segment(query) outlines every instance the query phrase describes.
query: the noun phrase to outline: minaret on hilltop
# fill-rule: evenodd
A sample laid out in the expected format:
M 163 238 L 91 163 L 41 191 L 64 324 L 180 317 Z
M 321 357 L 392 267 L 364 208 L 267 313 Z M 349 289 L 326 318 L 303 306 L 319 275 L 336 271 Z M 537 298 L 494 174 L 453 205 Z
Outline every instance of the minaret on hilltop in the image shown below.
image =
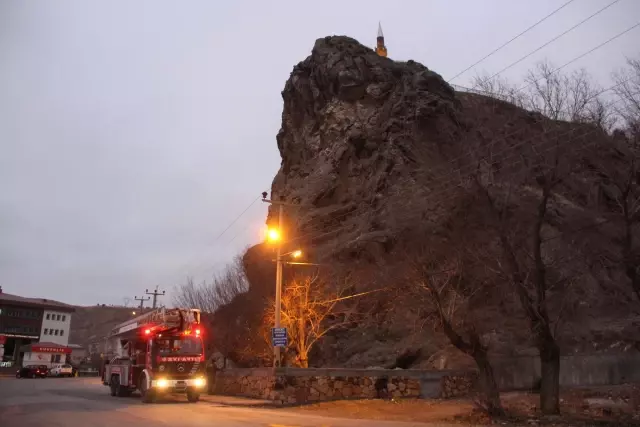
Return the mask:
M 379 22 L 377 38 L 376 48 L 375 50 L 378 55 L 385 57 L 387 57 L 387 49 L 384 43 L 384 37 L 380 22 Z

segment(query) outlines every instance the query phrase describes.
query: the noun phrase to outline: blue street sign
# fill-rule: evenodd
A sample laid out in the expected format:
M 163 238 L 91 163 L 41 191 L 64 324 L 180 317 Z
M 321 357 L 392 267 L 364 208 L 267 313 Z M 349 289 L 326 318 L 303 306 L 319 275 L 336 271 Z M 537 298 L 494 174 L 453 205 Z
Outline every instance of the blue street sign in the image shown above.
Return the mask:
M 288 343 L 287 331 L 286 328 L 272 328 L 272 345 L 275 347 L 286 347 Z

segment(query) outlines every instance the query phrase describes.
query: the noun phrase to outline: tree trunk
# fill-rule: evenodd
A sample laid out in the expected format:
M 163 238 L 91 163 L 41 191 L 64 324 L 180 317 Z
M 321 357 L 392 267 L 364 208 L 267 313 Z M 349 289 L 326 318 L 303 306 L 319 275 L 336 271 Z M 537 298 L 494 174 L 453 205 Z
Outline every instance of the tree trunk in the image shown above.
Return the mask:
M 559 403 L 559 382 L 560 360 L 560 354 L 559 349 L 555 341 L 543 343 L 540 349 L 541 374 L 540 397 L 540 407 L 543 414 L 557 414 L 560 412 Z
M 469 332 L 469 342 L 467 342 L 454 330 L 452 325 L 441 310 L 439 310 L 444 332 L 454 346 L 461 351 L 471 356 L 474 360 L 478 368 L 480 385 L 485 407 L 489 416 L 504 416 L 505 412 L 501 404 L 499 392 L 495 379 L 493 370 L 487 354 L 486 348 L 481 344 L 479 336 L 474 332 Z M 438 307 L 440 307 L 438 298 Z
M 299 367 L 304 368 L 308 368 L 308 351 L 304 349 L 298 351 L 297 360 Z
M 479 378 L 481 390 L 484 396 L 487 411 L 490 416 L 504 416 L 505 414 L 504 410 L 501 404 L 498 387 L 495 380 L 494 373 L 486 352 L 484 349 L 480 349 L 473 352 L 472 356 L 479 370 Z

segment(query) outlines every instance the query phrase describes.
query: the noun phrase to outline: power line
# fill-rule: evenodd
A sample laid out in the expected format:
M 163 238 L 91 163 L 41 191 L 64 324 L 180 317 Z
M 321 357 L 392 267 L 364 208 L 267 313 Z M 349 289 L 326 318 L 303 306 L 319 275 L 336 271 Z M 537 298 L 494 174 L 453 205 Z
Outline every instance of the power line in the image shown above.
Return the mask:
M 575 0 L 569 0 L 558 8 L 553 11 L 526 29 L 497 48 L 492 51 L 488 54 L 479 60 L 457 74 L 453 77 L 447 81 L 450 82 L 490 57 L 523 35 L 537 26 L 541 23 L 555 14 L 567 6 Z
M 530 52 L 516 61 L 505 67 L 485 80 L 484 82 L 491 80 L 503 72 L 518 64 L 529 57 L 562 37 L 585 23 L 602 12 L 620 1 L 621 0 L 615 0 L 599 10 L 572 27 L 555 37 L 550 40 L 539 47 Z M 478 85 L 475 83 L 474 88 Z
M 217 241 L 247 212 L 260 198 L 258 195 L 254 200 L 227 225 L 208 246 L 213 245 Z M 181 273 L 185 268 L 190 266 L 188 262 L 182 265 L 177 269 L 177 273 Z
M 258 196 L 232 221 L 217 237 L 216 237 L 212 243 L 216 241 L 228 230 L 249 210 L 260 198 L 260 196 Z
M 609 39 L 586 52 L 576 57 L 559 67 L 551 71 L 549 74 L 553 74 L 567 66 L 584 57 L 590 54 L 625 34 L 636 28 L 640 26 L 640 22 L 617 34 Z M 516 90 L 517 92 L 521 91 L 543 79 L 545 77 L 542 77 Z

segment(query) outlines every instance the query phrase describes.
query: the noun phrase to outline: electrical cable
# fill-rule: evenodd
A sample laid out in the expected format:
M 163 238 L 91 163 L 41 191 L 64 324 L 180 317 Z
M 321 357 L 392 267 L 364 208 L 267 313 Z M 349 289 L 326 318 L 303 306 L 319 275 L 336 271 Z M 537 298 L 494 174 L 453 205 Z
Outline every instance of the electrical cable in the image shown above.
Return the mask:
M 570 28 L 550 40 L 527 54 L 499 71 L 483 81 L 485 83 L 491 80 L 505 71 L 509 69 L 518 64 L 532 55 L 536 53 L 562 37 L 585 23 L 620 1 L 621 0 L 615 0 L 608 4 L 599 10 Z M 474 86 L 474 88 L 479 85 L 477 82 Z
M 552 16 L 567 6 L 575 0 L 570 0 L 565 3 L 526 29 L 497 48 L 492 51 L 488 54 L 476 62 L 466 68 L 447 81 L 450 82 L 493 55 L 508 45 Z
M 557 68 L 551 71 L 548 75 L 553 74 L 576 61 L 590 54 L 625 34 L 636 28 L 640 26 L 640 21 L 634 25 L 619 33 L 593 48 L 586 52 L 574 58 L 568 62 Z M 545 77 L 542 77 L 516 90 L 517 93 L 525 89 L 543 79 Z
M 213 245 L 217 241 L 252 207 L 260 198 L 258 195 L 254 200 L 227 225 L 217 236 L 214 240 L 207 245 L 209 247 Z M 185 268 L 190 267 L 190 263 L 187 262 L 181 266 L 176 270 L 176 274 L 181 273 Z

